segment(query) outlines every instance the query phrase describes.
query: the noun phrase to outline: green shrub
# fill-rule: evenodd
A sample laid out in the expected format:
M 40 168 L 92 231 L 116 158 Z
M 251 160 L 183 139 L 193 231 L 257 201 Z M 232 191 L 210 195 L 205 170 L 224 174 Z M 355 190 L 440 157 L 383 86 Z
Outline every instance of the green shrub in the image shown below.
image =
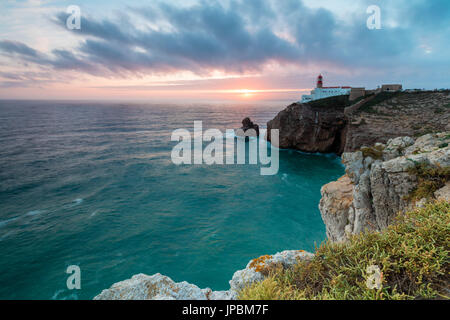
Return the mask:
M 449 286 L 450 274 L 449 258 L 450 232 L 450 202 L 431 203 L 422 208 L 397 216 L 394 223 L 382 232 L 372 232 L 354 236 L 345 244 L 326 242 L 320 246 L 311 262 L 300 262 L 292 269 L 275 268 L 266 279 L 242 290 L 239 298 L 244 300 L 309 299 L 448 299 L 446 290 Z M 382 273 L 382 286 L 378 289 L 371 289 L 366 285 L 367 277 L 367 268 L 373 265 L 378 266 Z
M 385 146 L 379 145 L 371 147 L 365 147 L 361 148 L 361 150 L 363 154 L 364 157 L 370 157 L 375 160 L 377 160 L 382 159 L 384 147 Z
M 432 133 L 436 133 L 438 131 L 435 129 L 430 127 L 426 127 L 428 128 L 425 128 L 421 130 L 414 133 L 414 137 L 418 137 L 428 134 Z
M 443 187 L 450 178 L 450 167 L 430 166 L 429 164 L 421 163 L 407 170 L 409 174 L 417 176 L 418 184 L 416 188 L 406 197 L 406 200 L 419 200 L 424 198 L 429 199 L 433 198 L 434 192 Z

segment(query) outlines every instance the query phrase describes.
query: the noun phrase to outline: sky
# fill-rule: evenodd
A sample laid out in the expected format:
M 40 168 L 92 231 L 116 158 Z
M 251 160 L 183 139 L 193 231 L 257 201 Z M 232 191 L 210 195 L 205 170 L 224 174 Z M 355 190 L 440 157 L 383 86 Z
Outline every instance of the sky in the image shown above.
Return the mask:
M 374 88 L 381 84 L 402 83 L 405 88 L 450 88 L 450 0 L 197 0 L 136 0 L 126 1 L 104 0 L 2 0 L 0 4 L 0 99 L 88 99 L 199 100 L 297 100 L 315 86 L 315 79 L 319 73 L 323 74 L 325 87 L 341 85 Z M 67 21 L 74 22 L 67 8 L 73 5 L 80 7 L 80 29 L 67 28 Z M 368 28 L 367 20 L 372 21 L 373 12 L 367 9 L 374 4 L 380 9 L 380 28 Z

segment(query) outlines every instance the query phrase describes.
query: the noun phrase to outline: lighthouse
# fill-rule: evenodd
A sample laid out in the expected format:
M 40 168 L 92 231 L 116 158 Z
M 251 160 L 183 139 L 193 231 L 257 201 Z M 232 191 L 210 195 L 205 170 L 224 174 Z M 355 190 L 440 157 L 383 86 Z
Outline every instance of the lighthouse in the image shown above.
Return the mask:
M 317 81 L 316 88 L 323 88 L 323 78 L 321 74 L 319 74 L 318 78 L 317 76 Z
M 345 95 L 349 95 L 352 87 L 346 86 L 324 87 L 323 84 L 323 77 L 320 73 L 318 77 L 317 76 L 316 88 L 311 91 L 310 95 L 303 95 L 302 98 L 299 102 L 304 103 L 320 99 L 322 99 L 334 96 Z

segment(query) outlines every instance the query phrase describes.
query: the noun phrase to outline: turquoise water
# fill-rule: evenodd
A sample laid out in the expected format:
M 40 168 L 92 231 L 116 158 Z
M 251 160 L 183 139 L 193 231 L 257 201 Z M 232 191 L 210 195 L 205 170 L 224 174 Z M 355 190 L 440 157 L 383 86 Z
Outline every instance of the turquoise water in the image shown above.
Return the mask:
M 238 128 L 243 117 L 248 116 L 261 125 L 273 118 L 284 105 L 172 105 L 133 103 L 65 102 L 26 102 L 0 101 L 0 299 L 89 299 L 114 283 L 128 278 L 137 273 L 153 274 L 158 272 L 169 276 L 176 281 L 185 281 L 217 290 L 229 289 L 228 282 L 235 271 L 244 267 L 251 258 L 287 249 L 311 249 L 325 239 L 325 230 L 318 208 L 320 186 L 344 174 L 338 158 L 330 155 L 308 155 L 293 151 L 280 151 L 280 171 L 275 176 L 261 176 L 258 165 L 229 165 L 225 166 L 189 165 L 175 166 L 170 159 L 171 148 L 177 143 L 170 141 L 171 131 L 178 128 L 193 130 L 193 120 L 202 120 L 204 130 L 210 128 Z M 70 265 L 79 265 L 81 269 L 81 290 L 67 290 L 65 269 Z

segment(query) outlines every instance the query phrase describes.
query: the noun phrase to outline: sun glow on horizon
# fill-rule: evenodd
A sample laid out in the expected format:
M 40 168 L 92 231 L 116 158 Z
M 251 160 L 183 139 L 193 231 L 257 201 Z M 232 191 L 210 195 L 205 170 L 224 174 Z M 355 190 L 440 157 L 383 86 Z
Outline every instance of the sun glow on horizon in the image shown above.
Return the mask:
M 236 91 L 241 93 L 243 98 L 249 98 L 253 97 L 255 92 L 256 92 L 256 90 L 244 89 L 240 89 Z

